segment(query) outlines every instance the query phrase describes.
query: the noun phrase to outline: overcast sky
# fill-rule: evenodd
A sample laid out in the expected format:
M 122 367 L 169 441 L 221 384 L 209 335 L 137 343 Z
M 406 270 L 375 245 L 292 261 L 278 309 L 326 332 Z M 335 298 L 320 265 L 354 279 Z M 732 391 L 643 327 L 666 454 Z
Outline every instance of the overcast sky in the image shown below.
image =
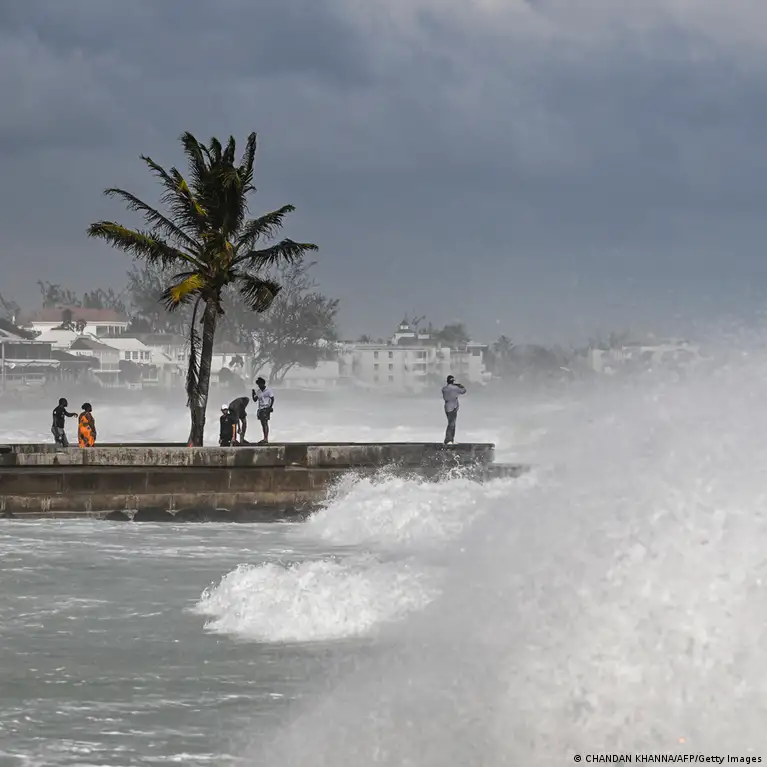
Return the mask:
M 164 165 L 182 163 L 177 136 L 186 129 L 200 137 L 260 134 L 254 214 L 287 203 L 297 205 L 284 234 L 318 243 L 321 288 L 342 301 L 341 325 L 347 335 L 388 333 L 405 312 L 425 314 L 436 323 L 464 320 L 479 338 L 506 333 L 517 340 L 583 339 L 600 329 L 648 328 L 661 332 L 684 331 L 696 319 L 746 313 L 760 306 L 767 289 L 767 3 L 760 0 L 261 0 L 0 0 L 0 291 L 29 306 L 37 302 L 37 278 L 81 289 L 123 284 L 128 257 L 84 237 L 87 224 L 102 217 L 131 221 L 118 202 L 101 197 L 103 187 L 117 185 L 156 201 L 156 188 L 137 156 L 145 152 Z

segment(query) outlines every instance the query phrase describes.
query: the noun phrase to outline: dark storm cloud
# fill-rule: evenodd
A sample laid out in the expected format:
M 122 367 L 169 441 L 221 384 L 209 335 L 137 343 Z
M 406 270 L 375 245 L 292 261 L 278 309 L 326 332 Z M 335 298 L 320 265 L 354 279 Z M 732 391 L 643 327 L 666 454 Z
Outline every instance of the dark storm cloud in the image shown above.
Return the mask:
M 92 145 L 120 139 L 143 125 L 161 128 L 167 119 L 181 110 L 213 115 L 227 107 L 226 95 L 233 80 L 258 81 L 289 76 L 335 82 L 340 86 L 354 87 L 366 84 L 365 60 L 341 18 L 318 11 L 322 5 L 303 0 L 253 2 L 229 0 L 215 3 L 90 0 L 40 3 L 32 6 L 23 0 L 9 0 L 0 17 L 3 71 L 0 96 L 16 107 L 0 121 L 0 144 L 7 152 L 34 146 L 69 146 L 72 142 Z
M 175 139 L 186 128 L 200 136 L 260 133 L 258 208 L 292 201 L 300 207 L 288 233 L 320 242 L 323 285 L 342 299 L 348 329 L 384 331 L 404 309 L 421 308 L 439 321 L 463 317 L 484 333 L 494 332 L 496 318 L 523 332 L 569 329 L 575 312 L 584 326 L 623 321 L 614 312 L 635 304 L 626 325 L 686 302 L 723 284 L 720 253 L 745 284 L 765 278 L 754 254 L 764 236 L 760 213 L 767 186 L 762 145 L 767 116 L 758 6 L 736 0 L 723 18 L 709 0 L 691 6 L 683 0 L 613 3 L 585 0 L 577 8 L 558 0 L 524 3 L 402 1 L 359 3 L 354 0 L 113 2 L 109 0 L 25 1 L 0 2 L 0 103 L 9 107 L 0 111 L 0 245 L 3 254 L 25 250 L 28 268 L 13 276 L 18 290 L 40 277 L 65 280 L 72 262 L 90 268 L 93 280 L 119 280 L 126 261 L 83 239 L 84 226 L 95 217 L 125 215 L 98 196 L 102 187 L 118 183 L 152 199 L 155 190 L 135 157 L 142 151 L 167 164 L 181 161 Z

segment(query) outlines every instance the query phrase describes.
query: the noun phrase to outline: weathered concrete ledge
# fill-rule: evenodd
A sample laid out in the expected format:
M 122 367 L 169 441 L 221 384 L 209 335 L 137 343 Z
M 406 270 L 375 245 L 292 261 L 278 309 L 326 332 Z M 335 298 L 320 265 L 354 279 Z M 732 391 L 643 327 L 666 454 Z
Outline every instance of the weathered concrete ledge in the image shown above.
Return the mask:
M 447 447 L 438 443 L 276 443 L 264 446 L 190 448 L 179 444 L 127 444 L 101 445 L 91 449 L 58 449 L 53 445 L 0 445 L 0 516 L 14 518 L 44 518 L 87 517 L 157 521 L 273 521 L 303 518 L 325 499 L 332 485 L 349 471 L 370 476 L 384 468 L 393 473 L 437 479 L 457 470 L 478 481 L 503 476 L 517 476 L 527 470 L 525 466 L 493 464 L 494 446 L 488 443 L 462 444 Z
M 279 467 L 294 466 L 326 468 L 337 467 L 347 468 L 396 464 L 403 466 L 423 466 L 430 463 L 442 465 L 446 462 L 456 465 L 488 464 L 494 460 L 494 445 L 490 443 L 467 443 L 447 447 L 438 443 L 274 443 L 264 446 L 247 445 L 234 448 L 207 447 L 192 448 L 182 445 L 104 444 L 85 450 L 78 448 L 58 449 L 53 445 L 0 445 L 0 466 L 102 466 L 189 467 L 204 468 Z

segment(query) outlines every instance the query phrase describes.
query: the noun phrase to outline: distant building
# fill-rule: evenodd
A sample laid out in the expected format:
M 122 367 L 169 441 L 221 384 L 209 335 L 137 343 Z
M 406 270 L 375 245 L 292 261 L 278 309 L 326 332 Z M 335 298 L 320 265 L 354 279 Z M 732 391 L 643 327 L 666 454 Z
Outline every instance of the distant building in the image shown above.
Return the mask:
M 224 341 L 214 346 L 211 363 L 211 374 L 219 374 L 221 370 L 225 369 L 242 377 L 249 378 L 251 373 L 251 364 L 253 356 L 251 351 L 228 341 Z
M 189 344 L 187 339 L 182 335 L 171 333 L 131 333 L 122 335 L 122 339 L 137 339 L 151 354 L 151 364 L 157 368 L 157 384 L 168 388 L 183 384 L 186 374 L 189 352 Z M 112 339 L 108 339 L 107 343 L 116 345 Z
M 40 332 L 35 339 L 42 342 L 50 343 L 53 349 L 62 350 L 68 350 L 72 343 L 83 334 L 73 330 L 58 328 L 54 328 Z
M 104 338 L 102 342 L 119 351 L 119 359 L 118 366 L 121 372 L 121 382 L 132 387 L 145 386 L 158 386 L 164 378 L 163 374 L 165 362 L 164 355 L 155 352 L 138 338 L 121 336 Z
M 108 387 L 116 387 L 120 385 L 120 354 L 119 350 L 88 335 L 82 335 L 75 340 L 69 348 L 69 353 L 76 356 L 89 357 L 95 358 L 99 363 L 98 367 L 93 369 L 93 374 L 102 385 Z
M 130 320 L 125 316 L 112 310 L 87 308 L 72 306 L 61 306 L 53 308 L 43 308 L 24 317 L 21 324 L 23 328 L 41 333 L 71 324 L 75 327 L 80 326 L 80 332 L 85 332 L 97 337 L 116 336 L 122 334 L 129 328 Z
M 341 378 L 372 387 L 383 387 L 405 392 L 417 393 L 441 384 L 449 373 L 461 382 L 484 385 L 490 376 L 485 367 L 483 351 L 488 347 L 484 344 L 470 343 L 453 348 L 444 345 L 426 333 L 421 333 L 411 327 L 407 321 L 403 321 L 387 343 L 341 343 L 339 352 L 340 374 Z
M 185 371 L 189 353 L 189 342 L 184 336 L 173 333 L 125 333 L 122 337 L 131 337 L 139 340 L 155 354 L 160 353 L 170 361 L 176 364 Z
M 51 344 L 30 339 L 11 329 L 13 325 L 6 321 L 0 321 L 0 390 L 15 389 L 32 386 L 41 386 L 59 373 L 60 361 L 52 356 Z
M 152 363 L 152 350 L 138 338 L 132 337 L 110 337 L 103 339 L 103 343 L 107 344 L 120 352 L 120 359 L 126 361 L 131 361 L 140 364 L 148 365 Z
M 620 371 L 630 371 L 647 370 L 658 367 L 685 365 L 703 360 L 700 346 L 682 339 L 667 339 L 642 342 L 630 342 L 611 348 L 589 348 L 586 352 L 587 365 L 598 374 L 613 375 Z

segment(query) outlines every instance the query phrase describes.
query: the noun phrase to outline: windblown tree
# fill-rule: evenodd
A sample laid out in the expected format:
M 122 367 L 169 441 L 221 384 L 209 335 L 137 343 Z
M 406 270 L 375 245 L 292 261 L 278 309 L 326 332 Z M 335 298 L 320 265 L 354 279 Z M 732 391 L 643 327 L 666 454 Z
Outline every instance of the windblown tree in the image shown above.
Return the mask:
M 268 366 L 270 380 L 279 383 L 292 368 L 298 365 L 315 368 L 319 361 L 334 353 L 337 336 L 336 319 L 339 301 L 323 295 L 310 275 L 314 263 L 301 259 L 273 271 L 272 276 L 285 287 L 275 300 L 269 312 L 263 315 L 255 315 L 238 297 L 234 296 L 222 330 L 230 340 L 253 352 L 253 374 L 261 374 Z
M 214 340 L 218 322 L 224 312 L 224 298 L 228 289 L 235 288 L 252 312 L 261 313 L 267 311 L 282 286 L 265 276 L 269 269 L 280 264 L 291 263 L 318 246 L 286 239 L 271 245 L 265 245 L 282 228 L 284 217 L 295 208 L 289 204 L 257 218 L 248 218 L 248 197 L 253 191 L 256 133 L 249 134 L 243 155 L 237 160 L 235 139 L 231 136 L 225 147 L 214 137 L 206 147 L 188 132 L 180 137 L 188 165 L 188 180 L 174 167 L 167 170 L 145 155 L 141 157 L 163 188 L 160 204 L 164 213 L 123 189 L 105 189 L 105 195 L 123 200 L 129 210 L 143 214 L 146 228 L 134 230 L 110 221 L 100 221 L 89 226 L 88 235 L 98 238 L 148 264 L 174 270 L 175 274 L 164 289 L 162 299 L 168 312 L 190 304 L 192 313 L 189 331 L 190 349 L 186 388 L 191 418 L 189 445 L 202 446 Z
M 508 374 L 510 370 L 513 356 L 512 351 L 515 345 L 508 336 L 502 335 L 492 344 L 492 349 L 494 374 L 503 376 Z
M 63 288 L 61 285 L 39 280 L 37 284 L 41 294 L 42 306 L 44 309 L 62 306 L 82 306 L 82 302 L 78 295 L 72 290 Z
M 187 334 L 191 315 L 191 307 L 187 306 L 173 312 L 167 312 L 164 307 L 161 298 L 167 286 L 172 281 L 176 270 L 163 268 L 160 264 L 134 263 L 134 267 L 128 272 L 128 284 L 127 291 L 131 307 L 131 331 L 139 332 Z
M 470 340 L 469 334 L 465 327 L 462 323 L 447 324 L 441 330 L 432 331 L 432 337 L 449 347 L 454 348 L 466 345 Z
M 14 322 L 18 319 L 20 312 L 20 307 L 14 300 L 5 298 L 1 293 L 0 296 L 0 318 Z

